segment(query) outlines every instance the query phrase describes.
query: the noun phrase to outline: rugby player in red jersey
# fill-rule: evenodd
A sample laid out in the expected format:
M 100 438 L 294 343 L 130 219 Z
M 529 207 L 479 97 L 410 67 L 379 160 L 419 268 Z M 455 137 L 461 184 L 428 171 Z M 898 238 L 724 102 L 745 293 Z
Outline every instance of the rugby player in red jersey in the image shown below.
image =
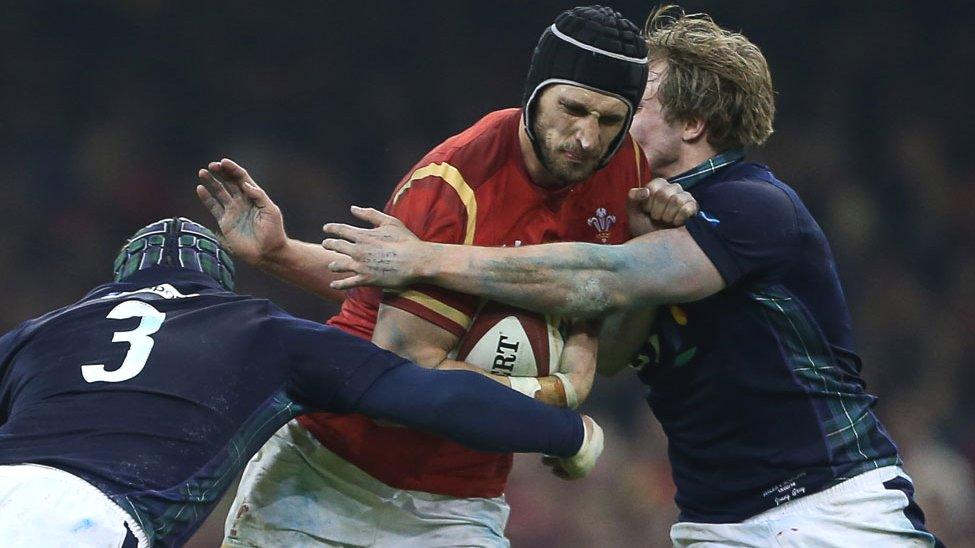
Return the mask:
M 627 221 L 628 192 L 650 180 L 646 159 L 627 133 L 647 79 L 646 47 L 637 27 L 609 8 L 591 7 L 567 10 L 541 35 L 526 82 L 523 108 L 494 111 L 463 132 L 445 141 L 421 159 L 395 188 L 385 209 L 426 241 L 481 246 L 520 246 L 567 240 L 617 245 L 630 237 Z M 227 545 L 298 545 L 324 542 L 348 545 L 454 545 L 505 546 L 504 530 L 509 510 L 503 495 L 512 455 L 474 451 L 440 437 L 354 415 L 315 414 L 303 417 L 281 430 L 249 464 L 227 523 Z M 327 288 L 332 275 L 325 267 L 332 258 L 322 248 L 287 239 L 279 211 L 242 168 L 226 159 L 200 171 L 199 197 L 210 207 L 237 256 L 321 296 L 334 297 Z M 432 368 L 465 368 L 447 357 L 471 323 L 480 299 L 430 286 L 416 286 L 392 295 L 364 287 L 346 295 L 341 312 L 328 322 Z M 579 321 L 571 329 L 562 358 L 569 372 L 512 387 L 542 400 L 561 405 L 588 395 L 595 367 L 595 326 Z M 695 210 L 688 194 L 676 191 L 667 222 L 679 222 Z M 230 183 L 236 210 L 214 208 L 214 178 Z
M 646 388 L 647 402 L 666 433 L 680 516 L 670 532 L 675 547 L 732 546 L 944 546 L 928 529 L 896 446 L 873 409 L 877 399 L 865 389 L 849 311 L 827 238 L 797 193 L 765 166 L 747 161 L 745 149 L 760 146 L 772 132 L 774 94 L 769 68 L 759 48 L 739 33 L 723 29 L 705 14 L 686 14 L 674 6 L 656 9 L 645 28 L 651 62 L 647 89 L 631 133 L 645 148 L 653 172 L 691 191 L 701 211 L 678 228 L 647 233 L 619 246 L 560 243 L 517 249 L 486 249 L 421 242 L 409 236 L 399 221 L 374 210 L 357 210 L 355 215 L 381 227 L 371 230 L 339 225 L 327 225 L 326 248 L 347 254 L 329 267 L 356 275 L 334 283 L 339 289 L 365 284 L 394 288 L 404 284 L 430 283 L 547 313 L 587 316 L 624 313 L 608 353 L 600 349 L 601 373 L 631 360 Z M 636 213 L 629 220 L 633 228 L 645 225 Z M 649 212 L 668 206 L 650 201 Z

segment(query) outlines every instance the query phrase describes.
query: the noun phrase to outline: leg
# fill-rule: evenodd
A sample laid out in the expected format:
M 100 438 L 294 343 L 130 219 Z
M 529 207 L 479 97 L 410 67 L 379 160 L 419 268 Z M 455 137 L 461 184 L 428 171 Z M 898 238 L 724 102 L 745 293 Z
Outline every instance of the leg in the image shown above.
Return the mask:
M 141 541 L 129 532 L 126 523 L 127 515 L 105 495 L 83 480 L 66 472 L 43 466 L 23 464 L 0 466 L 0 535 L 4 546 L 29 546 L 35 548 L 52 548 L 66 546 L 149 546 L 140 529 L 135 528 Z
M 236 498 L 227 518 L 223 546 L 263 547 L 268 546 L 367 546 L 373 544 L 382 501 L 354 485 L 346 485 L 347 489 L 338 489 L 343 471 L 337 458 L 329 452 L 305 429 L 294 420 L 279 430 L 251 460 L 244 472 Z

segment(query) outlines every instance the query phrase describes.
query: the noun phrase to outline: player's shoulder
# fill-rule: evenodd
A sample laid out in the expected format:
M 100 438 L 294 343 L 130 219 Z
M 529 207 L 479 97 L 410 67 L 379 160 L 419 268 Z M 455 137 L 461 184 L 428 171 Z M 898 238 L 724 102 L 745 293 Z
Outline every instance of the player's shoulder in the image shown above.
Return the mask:
M 789 210 L 793 210 L 801 203 L 795 191 L 776 177 L 769 168 L 763 165 L 751 163 L 742 163 L 731 167 L 709 184 L 701 185 L 700 191 L 691 191 L 702 204 L 706 202 L 718 202 L 739 208 L 744 211 L 765 210 L 769 208 Z
M 462 184 L 472 188 L 478 187 L 512 159 L 512 153 L 517 151 L 517 140 L 521 109 L 511 108 L 489 113 L 464 131 L 449 138 L 432 150 L 415 167 L 409 178 L 414 180 L 431 175 L 438 176 L 453 184 Z
M 775 177 L 767 167 L 756 164 L 738 164 L 691 187 L 690 191 L 699 204 L 699 218 L 715 229 L 721 231 L 746 231 L 752 234 L 760 234 L 774 232 L 789 235 L 797 234 L 805 218 L 804 209 L 795 192 Z

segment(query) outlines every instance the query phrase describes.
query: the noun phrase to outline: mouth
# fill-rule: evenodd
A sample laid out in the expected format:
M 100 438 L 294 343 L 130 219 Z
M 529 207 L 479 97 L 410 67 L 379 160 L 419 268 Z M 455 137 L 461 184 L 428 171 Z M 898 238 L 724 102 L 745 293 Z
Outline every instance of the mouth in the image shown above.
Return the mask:
M 564 151 L 565 156 L 571 163 L 580 164 L 585 163 L 586 159 L 582 154 L 571 151 Z

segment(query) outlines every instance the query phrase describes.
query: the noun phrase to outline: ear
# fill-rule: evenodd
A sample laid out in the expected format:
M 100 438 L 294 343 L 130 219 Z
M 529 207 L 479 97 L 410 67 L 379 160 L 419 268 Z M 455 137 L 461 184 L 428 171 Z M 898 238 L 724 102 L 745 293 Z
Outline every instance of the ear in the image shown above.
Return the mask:
M 683 122 L 682 140 L 688 143 L 693 143 L 705 136 L 707 128 L 705 121 L 699 118 L 694 118 Z

